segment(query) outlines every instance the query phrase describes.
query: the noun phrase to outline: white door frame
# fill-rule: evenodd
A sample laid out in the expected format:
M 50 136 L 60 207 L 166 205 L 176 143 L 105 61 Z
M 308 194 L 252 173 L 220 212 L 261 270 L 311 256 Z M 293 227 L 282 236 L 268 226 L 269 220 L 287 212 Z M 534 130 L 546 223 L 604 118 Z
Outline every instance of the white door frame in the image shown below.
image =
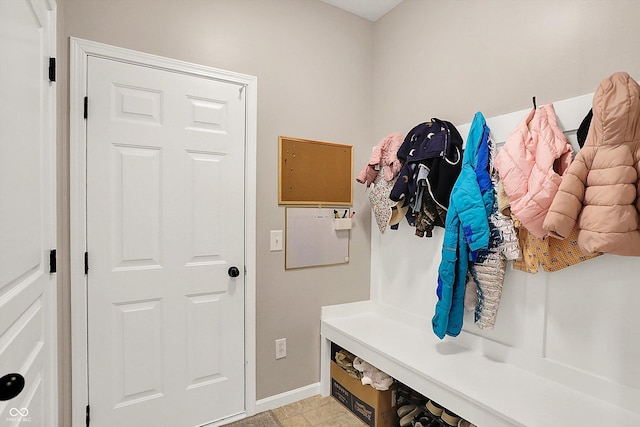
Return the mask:
M 72 385 L 72 427 L 81 427 L 85 425 L 86 406 L 88 402 L 87 315 L 86 276 L 84 272 L 84 255 L 86 248 L 86 125 L 84 118 L 84 98 L 86 94 L 88 56 L 94 56 L 141 65 L 244 85 L 246 93 L 245 182 L 245 397 L 245 410 L 248 416 L 254 414 L 256 405 L 256 362 L 255 358 L 256 338 L 255 318 L 256 288 L 256 180 L 257 134 L 257 77 L 217 69 L 71 37 L 70 42 L 70 216 L 71 293 Z

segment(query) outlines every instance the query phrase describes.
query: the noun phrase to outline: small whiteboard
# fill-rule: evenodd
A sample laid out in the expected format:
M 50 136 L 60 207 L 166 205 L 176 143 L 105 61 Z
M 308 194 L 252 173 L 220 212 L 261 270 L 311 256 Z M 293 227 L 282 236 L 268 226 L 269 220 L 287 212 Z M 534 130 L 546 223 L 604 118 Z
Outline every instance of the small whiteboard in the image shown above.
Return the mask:
M 292 269 L 315 266 L 345 264 L 349 262 L 349 250 L 350 230 L 335 230 L 334 223 L 335 216 L 334 209 L 338 211 L 338 215 L 342 218 L 346 212 L 346 217 L 350 216 L 350 209 L 343 208 L 298 208 L 286 207 L 285 269 Z

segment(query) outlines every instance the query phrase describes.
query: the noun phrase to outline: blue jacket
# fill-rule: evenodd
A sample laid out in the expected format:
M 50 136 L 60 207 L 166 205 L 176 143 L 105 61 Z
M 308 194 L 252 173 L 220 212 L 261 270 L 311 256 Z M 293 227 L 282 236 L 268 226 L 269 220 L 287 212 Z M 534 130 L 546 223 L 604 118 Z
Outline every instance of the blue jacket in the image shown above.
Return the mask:
M 438 271 L 437 302 L 432 323 L 434 333 L 441 339 L 446 335 L 457 336 L 461 331 L 464 313 L 464 295 L 469 262 L 475 261 L 478 250 L 488 247 L 490 234 L 488 217 L 494 198 L 493 188 L 488 169 L 489 161 L 489 150 L 488 143 L 489 129 L 482 114 L 477 112 L 472 123 L 464 152 L 462 170 L 454 185 L 451 195 L 447 215 L 441 262 Z

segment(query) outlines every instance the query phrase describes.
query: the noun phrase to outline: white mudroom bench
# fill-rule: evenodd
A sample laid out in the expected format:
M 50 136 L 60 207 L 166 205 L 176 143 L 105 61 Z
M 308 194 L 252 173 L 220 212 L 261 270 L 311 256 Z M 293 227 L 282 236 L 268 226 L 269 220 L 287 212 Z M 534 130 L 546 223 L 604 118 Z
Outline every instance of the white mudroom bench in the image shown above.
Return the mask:
M 489 355 L 490 351 L 478 351 L 457 343 L 455 339 L 439 340 L 425 324 L 415 324 L 421 320 L 388 306 L 383 306 L 371 301 L 360 302 L 323 307 L 321 326 L 322 347 L 321 368 L 322 395 L 329 395 L 331 348 L 332 342 L 367 361 L 399 381 L 481 427 L 532 426 L 640 426 L 640 413 L 625 409 L 512 364 Z
M 556 272 L 529 274 L 507 267 L 499 311 L 494 330 L 481 330 L 475 326 L 472 314 L 467 314 L 462 332 L 458 337 L 439 340 L 432 331 L 431 320 L 436 302 L 435 290 L 444 231 L 436 227 L 432 238 L 417 238 L 412 227 L 402 221 L 398 229 L 380 233 L 375 222 L 371 221 L 371 265 L 370 300 L 323 307 L 321 323 L 321 381 L 323 394 L 329 395 L 331 348 L 332 342 L 370 363 L 396 379 L 481 427 L 522 426 L 640 426 L 640 312 L 637 308 L 640 292 L 637 280 L 640 264 L 637 258 L 604 255 Z M 553 103 L 561 127 L 577 151 L 576 131 L 591 106 L 593 93 Z M 493 139 L 500 148 L 517 123 L 531 110 L 527 109 L 486 119 Z M 465 139 L 470 124 L 456 126 Z

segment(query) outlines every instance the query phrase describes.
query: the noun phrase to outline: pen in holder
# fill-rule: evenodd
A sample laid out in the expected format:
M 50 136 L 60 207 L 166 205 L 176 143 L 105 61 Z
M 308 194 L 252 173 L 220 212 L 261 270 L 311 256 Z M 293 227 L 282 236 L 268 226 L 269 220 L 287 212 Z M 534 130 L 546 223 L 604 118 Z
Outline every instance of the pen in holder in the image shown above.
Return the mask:
M 334 218 L 334 230 L 350 230 L 352 227 L 352 218 Z

